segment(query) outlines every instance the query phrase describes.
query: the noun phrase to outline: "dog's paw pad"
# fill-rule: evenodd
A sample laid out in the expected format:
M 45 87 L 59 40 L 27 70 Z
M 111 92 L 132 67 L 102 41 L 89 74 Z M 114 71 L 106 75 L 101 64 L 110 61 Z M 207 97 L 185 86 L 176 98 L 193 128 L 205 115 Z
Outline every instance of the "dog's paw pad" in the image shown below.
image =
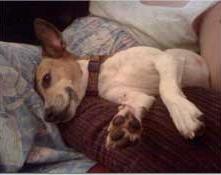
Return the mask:
M 132 118 L 132 120 L 128 122 L 128 129 L 130 133 L 134 133 L 139 132 L 141 128 L 141 124 L 140 123 L 136 118 Z
M 117 127 L 120 126 L 125 123 L 126 120 L 125 117 L 120 115 L 120 116 L 115 117 L 112 122 L 113 125 Z
M 141 126 L 141 122 L 135 118 L 133 114 L 130 112 L 129 112 L 124 115 L 116 115 L 111 122 L 108 128 L 108 135 L 106 141 L 106 147 L 109 148 L 122 148 L 127 146 L 131 144 L 131 143 L 135 143 L 135 141 L 139 140 L 141 133 L 142 128 Z
M 116 130 L 118 131 L 114 131 L 110 133 L 110 136 L 111 140 L 116 141 L 120 140 L 124 137 L 125 133 L 125 132 L 121 130 Z

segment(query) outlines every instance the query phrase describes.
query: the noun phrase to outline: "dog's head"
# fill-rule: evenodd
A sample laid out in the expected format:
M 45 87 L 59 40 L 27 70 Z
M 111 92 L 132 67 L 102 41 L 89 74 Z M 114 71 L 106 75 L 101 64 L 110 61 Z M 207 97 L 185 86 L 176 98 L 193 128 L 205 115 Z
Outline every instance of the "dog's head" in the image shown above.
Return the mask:
M 36 19 L 34 23 L 34 27 L 37 38 L 39 39 L 42 45 L 42 59 L 40 64 L 37 68 L 35 76 L 35 87 L 37 91 L 42 98 L 44 102 L 45 112 L 45 120 L 49 122 L 57 123 L 69 121 L 75 114 L 76 109 L 79 104 L 81 99 L 82 89 L 81 85 L 82 83 L 82 71 L 77 61 L 75 56 L 67 51 L 66 47 L 61 34 L 57 28 L 53 25 L 41 19 Z

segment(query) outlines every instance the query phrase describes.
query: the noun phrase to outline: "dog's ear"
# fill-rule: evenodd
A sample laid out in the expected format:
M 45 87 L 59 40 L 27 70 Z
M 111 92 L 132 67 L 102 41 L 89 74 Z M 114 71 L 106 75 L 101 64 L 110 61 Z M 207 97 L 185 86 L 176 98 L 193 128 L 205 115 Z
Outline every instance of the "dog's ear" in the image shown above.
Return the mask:
M 53 58 L 57 58 L 62 57 L 66 50 L 66 46 L 64 41 L 63 41 L 61 32 L 52 24 L 42 19 L 37 18 L 34 22 L 34 28 L 36 36 L 40 41 L 42 45 L 43 49 L 43 55 L 48 56 Z

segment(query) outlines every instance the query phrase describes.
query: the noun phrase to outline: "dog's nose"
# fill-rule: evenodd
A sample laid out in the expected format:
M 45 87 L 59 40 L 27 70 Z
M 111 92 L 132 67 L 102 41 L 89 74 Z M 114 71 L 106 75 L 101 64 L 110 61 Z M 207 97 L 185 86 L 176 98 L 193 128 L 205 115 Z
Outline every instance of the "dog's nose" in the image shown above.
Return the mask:
M 47 108 L 45 110 L 45 116 L 44 117 L 45 121 L 49 122 L 53 122 L 55 120 L 55 116 L 53 110 L 53 108 L 51 107 Z

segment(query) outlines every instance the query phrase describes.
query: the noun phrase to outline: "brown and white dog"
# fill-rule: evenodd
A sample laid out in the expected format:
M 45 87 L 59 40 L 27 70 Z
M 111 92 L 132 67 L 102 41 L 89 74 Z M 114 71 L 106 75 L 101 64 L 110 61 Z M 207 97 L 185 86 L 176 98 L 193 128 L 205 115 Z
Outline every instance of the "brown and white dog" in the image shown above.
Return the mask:
M 114 116 L 108 128 L 108 135 L 106 141 L 106 147 L 116 147 L 121 146 L 127 142 L 132 142 L 140 138 L 142 127 L 141 123 L 144 110 L 149 110 L 155 99 L 155 95 L 159 94 L 164 102 L 177 129 L 185 138 L 193 139 L 201 127 L 204 126 L 200 118 L 202 113 L 195 105 L 188 100 L 182 91 L 180 87 L 191 86 L 195 86 L 208 87 L 208 69 L 202 58 L 198 55 L 190 51 L 182 49 L 171 49 L 163 51 L 155 48 L 147 47 L 135 47 L 121 51 L 110 57 L 103 63 L 101 64 L 99 76 L 98 87 L 99 96 L 112 102 L 119 104 L 118 113 Z M 87 88 L 89 75 L 88 68 L 89 60 L 80 59 L 66 50 L 66 47 L 61 34 L 55 26 L 41 19 L 36 19 L 34 24 L 35 32 L 43 47 L 42 60 L 36 71 L 36 85 L 38 92 L 42 97 L 44 101 L 45 111 L 45 120 L 54 123 L 66 122 L 73 118 L 76 110 L 84 96 Z

